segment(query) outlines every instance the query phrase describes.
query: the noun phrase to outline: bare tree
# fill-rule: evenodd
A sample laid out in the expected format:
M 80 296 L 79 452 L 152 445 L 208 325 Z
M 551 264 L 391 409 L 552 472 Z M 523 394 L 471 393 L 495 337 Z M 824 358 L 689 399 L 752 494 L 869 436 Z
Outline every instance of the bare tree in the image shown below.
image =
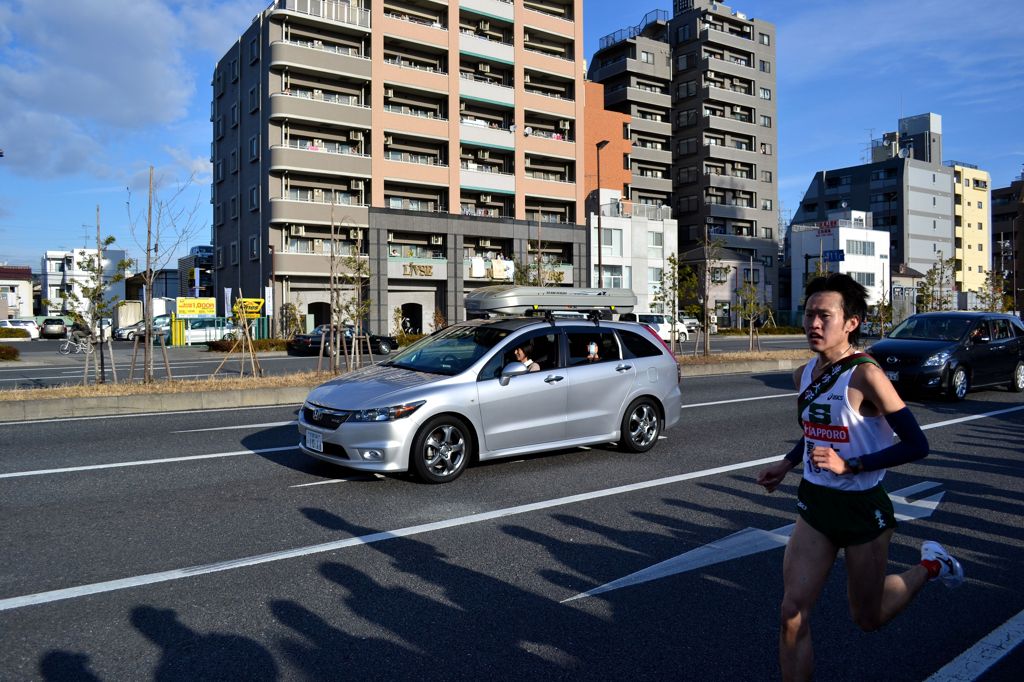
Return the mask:
M 944 258 L 940 250 L 936 263 L 925 273 L 924 279 L 919 282 L 917 295 L 918 299 L 918 311 L 923 312 L 948 310 L 952 308 L 953 300 L 955 258 Z
M 979 300 L 982 310 L 998 312 L 1008 312 L 1011 308 L 1012 298 L 1005 294 L 1006 278 L 998 270 L 990 269 L 986 275 L 985 281 L 979 293 Z
M 677 326 L 678 322 L 677 318 L 679 310 L 683 309 L 687 312 L 695 312 L 699 309 L 692 303 L 684 304 L 695 299 L 698 289 L 696 272 L 691 265 L 681 265 L 675 253 L 671 253 L 667 260 L 667 267 L 662 274 L 662 278 L 657 291 L 653 297 L 653 301 L 661 308 L 663 312 L 671 316 L 673 320 L 670 345 L 673 353 L 679 352 Z M 686 308 L 680 307 L 686 304 Z
M 145 209 L 134 213 L 131 201 L 131 191 L 129 187 L 127 206 L 129 230 L 137 246 L 144 251 L 145 268 L 140 272 L 145 288 L 144 315 L 145 322 L 144 369 L 144 383 L 153 382 L 153 360 L 151 350 L 153 335 L 153 290 L 158 272 L 171 262 L 180 248 L 184 246 L 199 230 L 198 220 L 200 201 L 198 193 L 193 204 L 187 204 L 186 192 L 194 185 L 194 176 L 172 189 L 163 198 L 154 187 L 154 168 L 149 166 L 147 203 Z M 145 233 L 144 246 L 140 232 L 144 227 Z

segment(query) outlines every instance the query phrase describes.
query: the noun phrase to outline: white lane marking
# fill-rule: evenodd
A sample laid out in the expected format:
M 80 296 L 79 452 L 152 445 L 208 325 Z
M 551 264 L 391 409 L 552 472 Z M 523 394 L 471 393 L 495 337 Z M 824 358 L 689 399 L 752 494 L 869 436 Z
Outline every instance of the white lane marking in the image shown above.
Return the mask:
M 725 404 L 759 400 L 779 398 L 790 397 L 800 395 L 795 392 L 790 393 L 769 395 L 727 400 L 681 405 L 681 409 L 685 409 L 699 407 L 720 405 Z
M 43 423 L 59 423 L 77 421 L 133 418 L 139 417 L 190 414 L 199 412 L 206 413 L 240 411 L 271 409 L 287 409 L 291 407 L 298 407 L 302 405 L 297 403 L 292 405 L 283 404 L 259 406 L 233 407 L 197 410 L 193 409 L 187 410 L 130 413 L 114 415 L 104 415 L 81 417 L 70 417 L 58 419 L 46 419 L 0 422 L 0 427 L 11 425 L 21 425 Z
M 283 426 L 297 424 L 297 420 L 289 420 L 291 421 L 272 422 L 268 422 L 253 424 L 238 425 L 187 430 L 173 431 L 170 433 L 191 433 L 215 431 L 243 429 L 260 428 Z
M 760 459 L 601 490 L 487 512 L 336 541 L 227 561 L 50 591 L 0 600 L 0 611 L 113 591 L 249 566 L 316 554 L 403 537 L 477 523 L 575 503 L 637 491 L 762 465 L 777 461 L 780 454 Z M 1020 406 L 990 413 L 941 422 L 942 426 L 1024 409 Z
M 298 488 L 347 482 L 359 482 L 385 478 L 383 475 L 375 473 L 363 476 L 356 476 L 319 481 L 289 486 L 289 488 Z
M 1009 653 L 1024 640 L 1024 611 L 1021 611 L 942 668 L 928 678 L 925 682 L 960 682 L 978 679 L 990 668 Z
M 0 611 L 8 610 L 179 579 L 317 554 L 478 523 L 621 494 L 714 475 L 777 461 L 780 455 L 760 459 L 601 490 L 532 503 L 387 531 L 383 531 L 336 541 L 208 564 L 55 590 L 0 600 Z
M 626 587 L 640 584 L 785 546 L 796 524 L 789 524 L 772 530 L 766 530 L 749 527 L 720 539 L 565 599 L 560 603 L 566 603 Z M 891 493 L 896 518 L 902 521 L 909 521 L 928 517 L 935 511 L 944 494 L 940 491 L 926 498 L 909 501 L 908 498 L 924 491 L 934 489 L 942 484 L 926 481 Z
M 208 454 L 114 463 L 48 469 L 5 473 L 0 474 L 0 479 L 26 477 L 61 473 L 65 473 L 157 464 L 220 458 L 253 454 L 261 454 L 293 450 L 298 450 L 298 445 L 268 448 L 252 449 Z

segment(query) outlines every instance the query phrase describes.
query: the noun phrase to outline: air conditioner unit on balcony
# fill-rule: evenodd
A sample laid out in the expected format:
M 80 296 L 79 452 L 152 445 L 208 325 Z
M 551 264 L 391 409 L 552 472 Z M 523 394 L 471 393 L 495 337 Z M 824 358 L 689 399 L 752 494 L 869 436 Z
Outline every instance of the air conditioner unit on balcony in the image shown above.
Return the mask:
M 477 152 L 477 158 L 480 159 L 488 159 L 489 157 L 489 150 L 485 149 L 479 149 Z
M 459 106 L 459 110 L 461 111 L 465 111 L 466 109 L 466 102 L 460 101 Z
M 484 31 L 490 31 L 490 25 L 488 20 L 480 20 L 478 26 L 479 26 L 479 30 Z
M 569 130 L 570 128 L 571 122 L 568 120 L 560 120 L 558 125 L 559 129 L 565 130 Z
M 480 202 L 483 203 L 490 203 L 493 197 L 489 194 L 481 194 L 480 197 Z
M 359 240 L 362 236 L 362 231 L 358 229 L 350 229 L 348 235 L 349 235 L 349 239 L 354 240 Z
M 322 202 L 324 194 L 323 190 L 319 188 L 315 188 L 313 191 L 313 200 L 316 202 Z
M 384 143 L 385 145 L 389 145 L 393 144 L 393 136 L 391 135 L 385 135 L 384 138 Z
M 323 245 L 324 239 L 314 239 L 314 247 L 313 249 L 315 253 L 323 253 Z
M 528 32 L 524 32 L 524 42 L 530 42 L 531 38 L 531 36 Z
M 432 235 L 430 238 L 431 245 L 443 245 L 443 237 L 439 235 Z
M 486 63 L 479 63 L 479 71 L 482 73 L 489 73 L 490 71 L 490 65 Z
M 389 98 L 394 97 L 394 89 L 389 87 L 388 88 L 384 88 L 384 97 Z
M 712 70 L 708 70 L 706 75 L 710 78 L 715 78 L 716 76 L 715 72 Z
M 291 225 L 289 231 L 291 236 L 304 236 L 305 232 L 305 227 L 301 225 Z
M 387 241 L 390 243 L 394 241 L 395 239 L 395 233 L 393 232 L 388 232 L 387 235 Z
M 483 248 L 490 248 L 491 246 L 491 240 L 481 238 L 479 241 L 479 246 Z
M 313 141 L 313 145 L 317 147 L 321 147 L 321 149 L 324 145 L 324 144 L 322 139 L 314 139 Z
M 349 139 L 353 141 L 361 141 L 364 139 L 363 132 L 358 130 L 356 131 L 351 131 L 349 134 Z
M 524 83 L 530 83 L 531 81 L 530 74 L 528 73 L 524 73 L 524 79 L 523 77 Z
M 313 92 L 313 98 L 318 100 L 322 100 L 324 98 L 324 94 L 322 89 L 314 89 Z
M 350 188 L 353 190 L 360 190 L 364 189 L 364 180 L 360 179 L 353 179 L 350 183 Z

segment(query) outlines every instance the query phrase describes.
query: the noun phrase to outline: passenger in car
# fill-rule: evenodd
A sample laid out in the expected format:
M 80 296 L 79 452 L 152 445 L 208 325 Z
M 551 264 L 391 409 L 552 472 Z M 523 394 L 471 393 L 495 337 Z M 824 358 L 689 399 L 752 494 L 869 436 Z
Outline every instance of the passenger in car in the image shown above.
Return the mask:
M 529 357 L 533 351 L 533 342 L 528 340 L 523 343 L 514 349 L 514 354 L 516 361 L 520 362 L 526 366 L 529 372 L 536 372 L 541 370 L 540 365 Z

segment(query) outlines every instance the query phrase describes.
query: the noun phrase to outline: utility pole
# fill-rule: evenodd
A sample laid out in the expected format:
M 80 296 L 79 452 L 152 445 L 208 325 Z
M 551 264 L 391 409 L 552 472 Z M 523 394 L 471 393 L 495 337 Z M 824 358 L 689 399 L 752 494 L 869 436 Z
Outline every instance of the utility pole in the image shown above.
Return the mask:
M 603 242 L 601 194 L 601 151 L 609 144 L 609 140 L 602 140 L 596 143 L 597 163 L 597 242 L 598 268 L 598 275 L 597 288 L 603 288 Z

